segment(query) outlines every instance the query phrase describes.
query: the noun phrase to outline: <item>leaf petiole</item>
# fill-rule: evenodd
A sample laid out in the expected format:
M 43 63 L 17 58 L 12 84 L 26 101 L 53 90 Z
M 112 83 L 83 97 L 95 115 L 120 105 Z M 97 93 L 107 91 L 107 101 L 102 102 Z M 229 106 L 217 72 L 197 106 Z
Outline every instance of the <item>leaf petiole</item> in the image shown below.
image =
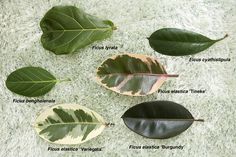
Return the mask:
M 167 77 L 178 77 L 180 75 L 176 74 L 161 74 Z
M 204 119 L 194 119 L 194 121 L 203 122 L 204 122 Z
M 110 127 L 116 125 L 113 123 L 108 123 L 110 122 L 106 123 L 105 124 L 106 127 Z
M 71 81 L 71 79 L 70 78 L 66 78 L 68 79 L 57 80 L 58 83 Z
M 118 27 L 114 26 L 113 25 L 112 30 L 117 30 L 117 28 Z

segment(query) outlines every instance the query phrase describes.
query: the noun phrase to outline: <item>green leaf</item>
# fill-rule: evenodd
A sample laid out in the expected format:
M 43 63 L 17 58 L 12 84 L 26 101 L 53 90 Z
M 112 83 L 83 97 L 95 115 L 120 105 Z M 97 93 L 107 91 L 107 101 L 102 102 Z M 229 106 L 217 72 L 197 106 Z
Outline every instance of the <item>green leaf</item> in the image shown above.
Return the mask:
M 26 96 L 29 97 L 34 97 L 41 96 L 47 93 L 54 87 L 56 83 L 60 81 L 61 80 L 57 80 L 54 76 L 44 69 L 43 69 L 39 67 L 23 67 L 25 68 L 21 68 L 13 72 L 7 77 L 6 84 L 7 88 L 11 91 L 20 95 Z
M 106 125 L 105 121 L 100 115 L 93 111 L 85 107 L 79 105 L 73 104 L 60 104 L 47 109 L 40 114 L 37 118 L 35 124 L 35 128 L 40 137 L 46 140 L 46 141 L 58 144 L 77 144 L 85 142 L 99 135 L 104 129 Z
M 124 122 L 127 127 L 136 133 L 145 137 L 155 139 L 164 139 L 172 137 L 178 135 L 187 129 L 192 125 L 193 121 L 204 121 L 201 119 L 194 119 L 192 115 L 187 109 L 180 105 L 176 103 L 169 101 L 154 101 L 152 102 L 145 102 L 137 105 L 129 109 L 124 113 L 122 117 Z
M 209 38 L 197 33 L 185 30 L 178 29 L 174 28 L 164 28 L 159 30 L 155 31 L 149 38 L 148 37 L 150 46 L 156 51 L 160 53 L 165 55 L 176 56 L 192 55 L 202 51 L 208 48 L 215 43 L 227 37 L 227 35 L 223 38 L 216 40 L 209 39 Z
M 97 70 L 97 79 L 100 84 L 109 89 L 118 93 L 126 95 L 138 96 L 142 96 L 153 93 L 153 92 L 157 91 L 159 87 L 163 84 L 167 77 L 176 77 L 179 75 L 168 75 L 163 66 L 155 58 L 148 56 L 136 54 L 122 54 L 124 55 L 119 55 L 106 59 Z
M 103 20 L 91 15 L 86 13 L 82 10 L 73 6 L 56 6 L 49 10 L 45 15 L 41 21 L 40 26 L 43 32 L 41 39 L 42 44 L 44 48 L 51 51 L 57 55 L 68 54 L 77 51 L 82 48 L 96 41 L 108 38 L 112 35 L 112 33 L 116 28 L 112 22 L 108 20 Z

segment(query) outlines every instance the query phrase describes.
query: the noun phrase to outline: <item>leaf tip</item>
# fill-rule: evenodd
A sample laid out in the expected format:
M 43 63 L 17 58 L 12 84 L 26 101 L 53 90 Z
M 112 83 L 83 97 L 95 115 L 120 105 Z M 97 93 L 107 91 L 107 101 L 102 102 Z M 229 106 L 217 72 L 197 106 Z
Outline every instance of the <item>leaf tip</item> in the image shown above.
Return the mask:
M 228 37 L 230 35 L 226 34 L 223 38 L 223 39 Z
M 220 41 L 228 37 L 230 35 L 226 34 L 223 38 L 221 38 L 218 40 L 215 41 Z

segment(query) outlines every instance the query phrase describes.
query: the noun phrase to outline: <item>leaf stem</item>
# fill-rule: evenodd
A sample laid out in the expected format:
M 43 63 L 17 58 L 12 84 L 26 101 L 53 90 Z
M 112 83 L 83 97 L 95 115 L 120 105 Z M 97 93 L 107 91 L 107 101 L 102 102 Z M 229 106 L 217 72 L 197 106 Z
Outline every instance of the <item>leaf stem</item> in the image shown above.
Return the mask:
M 194 119 L 194 121 L 203 122 L 204 122 L 204 119 Z
M 118 27 L 114 26 L 113 25 L 112 30 L 117 30 L 117 28 Z
M 58 80 L 59 83 L 63 82 L 67 82 L 72 80 L 69 78 L 66 79 Z
M 164 76 L 171 77 L 178 77 L 180 75 L 176 74 L 168 74 L 164 75 L 163 73 Z
M 106 127 L 114 126 L 116 124 L 112 123 L 108 123 L 110 122 L 106 123 L 105 124 Z

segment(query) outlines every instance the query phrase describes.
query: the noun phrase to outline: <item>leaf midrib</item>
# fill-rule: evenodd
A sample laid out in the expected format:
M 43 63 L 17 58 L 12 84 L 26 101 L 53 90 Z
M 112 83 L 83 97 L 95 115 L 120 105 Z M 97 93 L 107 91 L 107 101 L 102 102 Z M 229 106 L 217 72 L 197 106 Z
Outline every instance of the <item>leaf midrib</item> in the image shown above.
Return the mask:
M 86 29 L 69 29 L 55 30 L 48 30 L 44 32 L 74 32 L 72 31 L 78 32 L 91 31 L 95 31 L 108 30 L 112 30 L 112 28 L 90 28 Z
M 194 118 L 190 119 L 189 118 L 187 119 L 173 119 L 169 118 L 171 119 L 157 118 L 142 118 L 128 117 L 122 117 L 123 119 L 127 118 L 132 119 L 139 119 L 151 121 L 153 120 L 162 121 L 194 121 L 195 119 Z
M 157 76 L 168 76 L 168 74 L 162 73 L 164 74 L 160 74 L 146 73 L 113 73 L 109 74 L 99 74 L 102 75 L 123 75 L 127 76 L 132 75 L 144 75 Z
M 46 125 L 42 125 L 44 126 L 48 126 L 46 127 L 50 126 L 65 125 L 77 125 L 75 124 L 82 125 L 104 125 L 106 124 L 95 122 L 90 123 L 92 122 L 67 122 L 69 123 L 62 122 L 64 123 L 59 122 L 61 123 L 57 123 Z M 36 126 L 39 127 L 41 126 Z
M 208 43 L 214 43 L 218 41 L 219 40 L 202 41 L 199 42 L 195 41 L 196 42 L 188 41 L 178 41 L 174 40 L 176 41 L 172 40 L 168 40 L 156 39 L 150 39 L 148 40 L 160 41 L 169 42 L 182 43 L 189 43 L 194 44 L 205 43 L 203 44 Z
M 48 80 L 46 81 L 7 81 L 10 83 L 23 83 L 27 84 L 36 83 L 47 83 L 58 82 L 61 80 Z

